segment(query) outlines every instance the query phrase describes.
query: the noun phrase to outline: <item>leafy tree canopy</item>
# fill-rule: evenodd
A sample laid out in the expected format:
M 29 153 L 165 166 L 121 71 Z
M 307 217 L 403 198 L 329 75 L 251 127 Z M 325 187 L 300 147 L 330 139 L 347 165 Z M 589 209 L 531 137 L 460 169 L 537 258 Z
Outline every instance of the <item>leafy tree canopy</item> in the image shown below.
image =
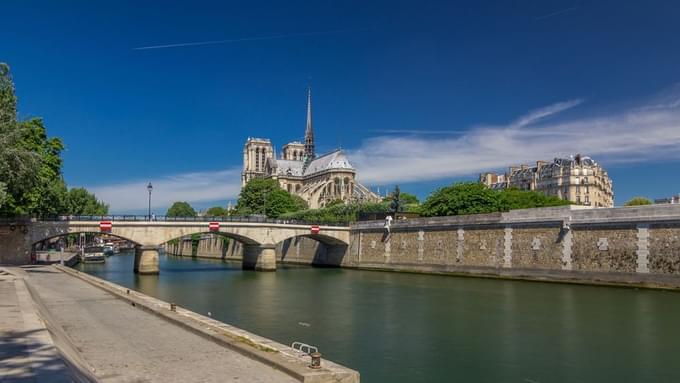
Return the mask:
M 277 181 L 272 179 L 253 179 L 246 184 L 240 193 L 236 208 L 238 214 L 246 215 L 251 214 L 264 214 L 269 217 L 277 218 L 282 214 L 300 210 L 308 208 L 306 202 L 298 196 L 292 195 L 286 191 L 280 188 Z
M 540 192 L 515 189 L 507 189 L 498 192 L 501 211 L 507 211 L 515 209 L 520 209 L 546 207 L 568 205 L 572 203 L 554 196 L 548 196 Z
M 645 197 L 640 196 L 636 196 L 631 199 L 625 203 L 625 206 L 634 206 L 651 205 L 652 201 L 649 199 Z
M 479 183 L 466 182 L 464 183 L 458 183 L 438 189 L 428 197 L 421 207 L 421 213 L 425 216 L 444 216 L 495 212 L 500 210 L 500 205 L 498 193 Z
M 80 215 L 104 215 L 108 214 L 108 205 L 98 200 L 95 195 L 82 188 L 73 188 L 68 191 L 66 198 L 66 202 L 69 214 Z
M 547 196 L 540 192 L 509 189 L 498 191 L 493 190 L 482 184 L 478 183 L 464 182 L 441 188 L 431 194 L 420 208 L 420 213 L 425 216 L 440 216 L 487 213 L 519 209 L 543 207 L 570 205 L 569 201 L 562 200 L 553 196 Z
M 83 211 L 79 206 L 77 211 L 71 211 L 76 205 L 69 200 L 69 193 L 63 178 L 61 153 L 65 147 L 59 138 L 49 138 L 42 119 L 34 118 L 24 121 L 17 121 L 17 102 L 13 81 L 7 64 L 0 63 L 0 216 L 34 215 L 79 214 Z M 92 212 L 101 212 L 105 204 L 100 206 L 92 205 Z
M 319 209 L 309 209 L 283 214 L 278 218 L 289 220 L 298 220 L 310 222 L 325 223 L 347 223 L 356 221 L 360 213 L 387 213 L 389 210 L 389 202 L 381 202 L 379 203 L 365 203 L 335 204 Z
M 207 209 L 205 214 L 206 216 L 219 217 L 227 216 L 227 209 L 219 206 L 215 206 L 208 209 Z
M 183 202 L 174 202 L 170 208 L 166 211 L 166 216 L 171 217 L 196 217 L 196 211 L 192 208 L 190 204 L 182 201 Z

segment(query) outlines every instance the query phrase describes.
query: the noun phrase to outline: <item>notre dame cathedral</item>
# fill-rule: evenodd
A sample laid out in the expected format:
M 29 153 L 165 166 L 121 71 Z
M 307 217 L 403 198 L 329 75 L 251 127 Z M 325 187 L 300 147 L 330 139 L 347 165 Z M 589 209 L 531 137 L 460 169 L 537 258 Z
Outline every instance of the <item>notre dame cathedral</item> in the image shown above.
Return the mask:
M 330 201 L 341 200 L 346 202 L 379 201 L 379 197 L 367 188 L 356 181 L 356 171 L 343 151 L 338 149 L 316 157 L 312 119 L 311 89 L 308 89 L 307 102 L 307 117 L 304 143 L 293 141 L 283 146 L 281 156 L 277 158 L 272 142 L 268 139 L 254 138 L 248 138 L 244 146 L 243 159 L 242 186 L 254 178 L 269 178 L 277 180 L 281 188 L 301 197 L 307 202 L 310 208 L 318 208 L 323 207 Z

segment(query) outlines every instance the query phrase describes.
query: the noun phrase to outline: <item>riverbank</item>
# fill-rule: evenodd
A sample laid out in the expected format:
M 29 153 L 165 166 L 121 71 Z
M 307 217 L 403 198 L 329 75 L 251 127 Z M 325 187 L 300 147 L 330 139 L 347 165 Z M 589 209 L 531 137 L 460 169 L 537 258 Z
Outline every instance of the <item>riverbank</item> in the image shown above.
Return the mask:
M 309 357 L 277 343 L 179 307 L 173 312 L 168 303 L 79 272 L 59 266 L 46 266 L 25 269 L 10 268 L 14 275 L 21 275 L 41 310 L 41 314 L 54 338 L 60 338 L 67 347 L 59 347 L 67 363 L 82 366 L 84 371 L 91 371 L 97 380 L 117 379 L 174 382 L 196 381 L 217 382 L 233 379 L 261 382 L 327 382 L 359 382 L 358 373 L 327 361 L 322 362 L 322 370 L 308 369 Z M 74 356 L 70 351 L 78 350 Z
M 69 369 L 60 354 L 45 324 L 44 317 L 38 314 L 38 309 L 27 288 L 21 273 L 11 273 L 6 269 L 0 267 L 0 325 L 0 381 L 17 381 L 50 382 L 56 383 L 76 381 L 87 381 L 87 379 L 76 379 L 81 375 L 77 369 Z

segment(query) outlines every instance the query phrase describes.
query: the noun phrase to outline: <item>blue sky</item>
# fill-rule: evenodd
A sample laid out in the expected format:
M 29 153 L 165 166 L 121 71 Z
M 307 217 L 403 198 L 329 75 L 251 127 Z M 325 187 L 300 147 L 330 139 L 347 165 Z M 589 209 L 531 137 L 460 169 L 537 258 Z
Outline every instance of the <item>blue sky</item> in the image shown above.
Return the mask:
M 9 63 L 15 76 L 21 117 L 43 116 L 50 135 L 62 137 L 66 144 L 64 175 L 70 186 L 86 186 L 110 203 L 114 212 L 141 211 L 146 205 L 146 182 L 154 182 L 154 209 L 161 214 L 172 200 L 188 200 L 201 208 L 237 198 L 244 140 L 249 136 L 270 137 L 278 148 L 290 140 L 303 138 L 305 118 L 305 88 L 308 82 L 313 86 L 315 128 L 318 151 L 346 148 L 366 185 L 383 190 L 396 184 L 423 197 L 433 189 L 456 180 L 475 179 L 481 170 L 503 170 L 510 165 L 582 152 L 604 165 L 613 177 L 617 205 L 635 195 L 662 197 L 680 193 L 680 180 L 674 176 L 680 163 L 680 52 L 680 3 L 669 1 L 523 1 L 507 2 L 339 1 L 215 2 L 49 1 L 3 1 L 3 36 L 0 42 L 0 60 Z M 134 49 L 141 47 L 222 40 L 228 42 L 157 49 Z

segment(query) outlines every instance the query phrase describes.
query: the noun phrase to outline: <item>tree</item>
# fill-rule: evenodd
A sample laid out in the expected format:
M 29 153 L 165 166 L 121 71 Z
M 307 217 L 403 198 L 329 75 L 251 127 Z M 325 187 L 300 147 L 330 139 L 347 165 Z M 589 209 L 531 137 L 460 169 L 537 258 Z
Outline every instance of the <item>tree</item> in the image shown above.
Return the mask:
M 238 213 L 242 215 L 257 214 L 263 214 L 269 217 L 277 218 L 284 213 L 292 212 L 308 208 L 306 202 L 298 196 L 292 195 L 286 191 L 280 188 L 277 181 L 272 179 L 251 179 L 245 186 L 240 193 L 236 208 Z
M 15 214 L 54 215 L 68 213 L 68 207 L 66 203 L 67 188 L 63 178 L 61 170 L 63 162 L 61 158 L 61 153 L 64 148 L 62 141 L 58 138 L 49 138 L 42 119 L 34 118 L 20 123 L 21 128 L 21 137 L 17 144 L 19 148 L 27 151 L 37 156 L 39 163 L 34 184 L 32 188 L 20 194 L 15 194 L 14 203 Z
M 645 197 L 640 196 L 636 196 L 631 199 L 625 203 L 625 206 L 634 206 L 651 205 L 652 201 L 649 199 Z
M 0 215 L 6 216 L 27 213 L 17 205 L 16 199 L 32 189 L 37 181 L 39 168 L 39 159 L 37 155 L 18 145 L 22 137 L 22 127 L 17 123 L 16 98 L 13 82 L 9 68 L 5 63 L 0 63 Z
M 487 213 L 499 211 L 500 207 L 498 193 L 479 183 L 465 182 L 463 183 L 457 183 L 450 186 L 438 189 L 429 196 L 421 207 L 421 214 L 425 216 L 444 216 L 468 214 Z
M 224 208 L 219 206 L 215 206 L 208 209 L 207 210 L 205 214 L 207 216 L 216 217 L 220 217 L 227 216 L 227 210 Z
M 545 207 L 569 205 L 571 202 L 567 200 L 563 200 L 555 196 L 548 196 L 540 192 L 515 189 L 515 188 L 500 190 L 499 195 L 500 211 L 507 211 L 517 209 L 521 209 Z
M 69 214 L 78 215 L 104 215 L 108 214 L 108 205 L 98 200 L 95 195 L 89 192 L 84 188 L 71 188 L 68 192 L 66 199 L 67 210 Z
M 186 202 L 174 202 L 170 208 L 166 211 L 166 216 L 171 217 L 196 217 L 196 211 L 192 208 L 190 204 Z
M 285 213 L 293 212 L 304 209 L 307 207 L 305 202 L 300 197 L 291 195 L 291 194 L 284 190 L 279 188 L 267 194 L 265 205 L 265 212 L 268 217 L 276 218 Z

